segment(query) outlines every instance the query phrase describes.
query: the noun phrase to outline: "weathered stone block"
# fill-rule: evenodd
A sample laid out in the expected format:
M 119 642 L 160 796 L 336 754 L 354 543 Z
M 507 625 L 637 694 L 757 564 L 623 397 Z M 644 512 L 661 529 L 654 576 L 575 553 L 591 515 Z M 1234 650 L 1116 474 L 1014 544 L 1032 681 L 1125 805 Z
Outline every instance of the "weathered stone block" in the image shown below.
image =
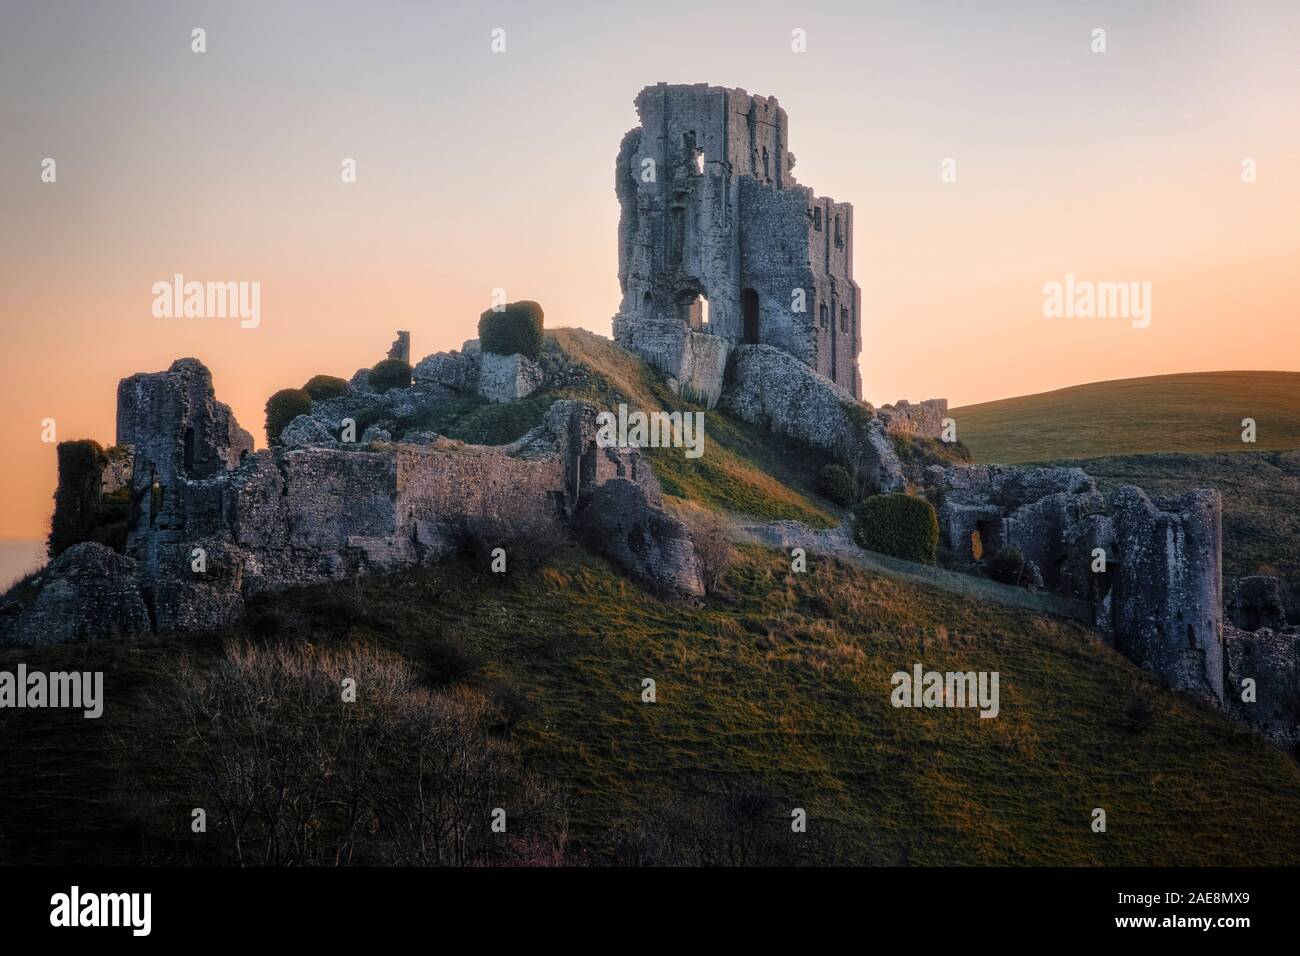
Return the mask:
M 720 406 L 743 420 L 828 452 L 860 474 L 871 485 L 881 491 L 895 491 L 905 486 L 901 465 L 882 424 L 850 394 L 786 352 L 767 345 L 746 345 L 733 348 L 728 387 L 723 394 Z
M 482 396 L 494 402 L 511 402 L 526 397 L 538 389 L 544 381 L 544 371 L 532 360 L 520 354 L 504 356 L 482 351 L 480 360 L 478 390 Z
M 579 515 L 579 530 L 588 544 L 607 556 L 627 572 L 652 588 L 675 597 L 693 600 L 702 599 L 705 593 L 702 573 L 689 530 L 683 522 L 649 501 L 642 487 L 626 479 L 613 479 L 600 486 L 584 505 Z
M 150 618 L 135 576 L 135 563 L 105 546 L 91 542 L 83 542 L 70 548 L 51 563 L 42 576 L 41 588 L 31 606 L 18 617 L 7 636 L 8 641 L 25 646 L 39 646 L 79 639 L 93 640 L 150 633 Z
M 440 386 L 461 392 L 472 393 L 477 391 L 479 378 L 479 358 L 481 354 L 478 350 L 454 351 L 436 353 L 421 360 L 413 369 L 413 379 L 417 386 L 428 387 Z

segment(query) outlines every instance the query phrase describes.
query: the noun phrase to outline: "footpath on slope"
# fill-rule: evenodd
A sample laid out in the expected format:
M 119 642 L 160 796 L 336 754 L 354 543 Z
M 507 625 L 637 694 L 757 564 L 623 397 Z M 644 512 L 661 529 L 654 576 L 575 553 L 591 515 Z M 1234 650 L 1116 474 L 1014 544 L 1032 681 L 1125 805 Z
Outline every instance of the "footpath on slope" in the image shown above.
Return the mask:
M 940 568 L 926 566 L 861 549 L 853 540 L 846 523 L 831 529 L 813 529 L 797 521 L 787 520 L 753 523 L 738 519 L 735 526 L 743 536 L 764 545 L 786 551 L 800 546 L 809 554 L 831 555 L 855 566 L 911 582 L 929 585 L 953 593 L 1004 605 L 1090 623 L 1090 609 L 1086 602 L 1043 591 L 1031 592 L 1025 589 Z

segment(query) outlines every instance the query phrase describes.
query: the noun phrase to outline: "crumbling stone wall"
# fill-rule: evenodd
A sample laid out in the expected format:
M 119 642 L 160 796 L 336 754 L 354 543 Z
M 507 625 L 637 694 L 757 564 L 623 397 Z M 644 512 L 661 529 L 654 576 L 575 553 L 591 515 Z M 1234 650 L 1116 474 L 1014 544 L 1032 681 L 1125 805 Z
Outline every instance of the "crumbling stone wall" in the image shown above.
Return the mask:
M 399 330 L 396 334 L 396 338 L 390 347 L 386 357 L 390 360 L 397 360 L 410 364 L 410 332 L 405 330 Z
M 1224 629 L 1227 673 L 1225 692 L 1227 710 L 1258 733 L 1284 747 L 1293 748 L 1300 746 L 1300 630 L 1289 628 L 1278 630 L 1267 628 L 1247 631 L 1227 624 Z
M 1004 546 L 1014 546 L 1039 570 L 1046 589 L 1092 604 L 1095 626 L 1111 637 L 1116 647 L 1141 666 L 1165 677 L 1174 685 L 1222 704 L 1224 664 L 1222 627 L 1221 506 L 1217 491 L 1191 491 L 1177 498 L 1152 502 L 1139 488 L 1123 487 L 1106 497 L 1080 468 L 1027 468 L 975 465 L 971 466 L 932 466 L 927 472 L 927 486 L 937 500 L 942 543 L 955 561 L 984 562 Z M 1097 549 L 1104 557 L 1104 571 L 1097 562 Z
M 1231 589 L 1226 609 L 1233 625 L 1244 631 L 1253 631 L 1263 628 L 1279 630 L 1286 626 L 1285 603 L 1280 578 L 1268 575 L 1248 575 L 1236 580 Z
M 554 402 L 541 425 L 510 446 L 471 446 L 434 436 L 416 443 L 358 446 L 329 439 L 251 453 L 251 440 L 213 395 L 209 371 L 193 359 L 176 362 L 167 372 L 132 376 L 120 386 L 119 439 L 133 446 L 131 486 L 136 499 L 124 557 L 103 546 L 78 545 L 72 558 L 53 564 L 33 605 L 4 619 L 5 638 L 33 643 L 120 633 L 166 633 L 216 629 L 239 620 L 247 597 L 262 591 L 385 572 L 442 559 L 456 549 L 468 521 L 489 518 L 482 526 L 507 529 L 540 521 L 571 523 L 585 507 L 584 530 L 603 527 L 601 509 L 587 506 L 602 486 L 614 480 L 637 490 L 633 520 L 624 495 L 616 499 L 621 509 L 603 525 L 610 534 L 625 535 L 630 520 L 652 537 L 659 529 L 671 539 L 648 542 L 642 560 L 621 562 L 653 587 L 693 599 L 703 587 L 688 533 L 665 514 L 654 472 L 635 449 L 597 447 L 596 408 L 577 401 Z
M 788 118 L 775 99 L 717 86 L 661 84 L 643 89 L 635 101 L 641 124 L 625 136 L 616 161 L 615 186 L 620 203 L 619 272 L 623 298 L 614 322 L 615 339 L 684 385 L 682 340 L 690 330 L 722 337 L 731 345 L 765 343 L 787 351 L 858 398 L 862 392 L 856 365 L 861 347 L 860 292 L 852 277 L 852 206 L 816 196 L 793 179 L 794 155 L 788 151 Z M 708 305 L 708 323 L 704 326 L 702 298 Z
M 948 404 L 946 399 L 929 399 L 915 405 L 903 399 L 892 405 L 885 405 L 875 410 L 889 434 L 907 434 L 938 439 L 942 437 L 943 420 L 948 416 Z

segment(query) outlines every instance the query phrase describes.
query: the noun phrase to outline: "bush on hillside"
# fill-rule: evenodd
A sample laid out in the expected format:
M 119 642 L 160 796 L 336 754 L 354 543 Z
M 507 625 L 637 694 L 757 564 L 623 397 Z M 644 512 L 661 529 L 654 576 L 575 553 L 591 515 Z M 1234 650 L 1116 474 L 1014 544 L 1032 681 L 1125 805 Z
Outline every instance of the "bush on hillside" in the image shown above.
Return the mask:
M 818 489 L 820 494 L 839 505 L 851 505 L 855 497 L 854 481 L 846 468 L 838 464 L 829 464 L 822 469 L 818 476 Z
M 868 496 L 856 509 L 854 535 L 856 541 L 863 548 L 906 560 L 934 565 L 938 545 L 939 529 L 936 512 L 931 504 L 923 498 L 900 493 Z
M 537 302 L 526 300 L 507 304 L 501 311 L 490 309 L 481 314 L 478 327 L 481 348 L 485 351 L 501 355 L 521 354 L 531 359 L 537 359 L 543 345 L 543 310 Z
M 1015 585 L 1019 584 L 1021 575 L 1025 565 L 1024 558 L 1021 551 L 1015 546 L 1003 546 L 989 559 L 987 570 L 990 577 L 1001 583 Z
M 368 382 L 372 390 L 378 394 L 382 394 L 393 388 L 408 388 L 411 384 L 412 369 L 409 363 L 398 359 L 385 359 L 374 366 L 370 371 L 368 377 Z
M 312 377 L 302 388 L 313 401 L 321 401 L 339 397 L 347 394 L 350 390 L 349 382 L 341 378 L 322 374 Z
M 172 682 L 163 684 L 147 705 L 158 726 L 166 727 L 183 776 L 196 780 L 219 828 L 210 850 L 223 863 L 274 867 L 340 865 L 461 866 L 553 864 L 563 860 L 566 843 L 559 797 L 544 781 L 525 770 L 513 745 L 490 731 L 501 719 L 489 697 L 478 690 L 421 687 L 419 669 L 394 655 L 364 647 L 341 649 L 282 643 L 265 647 L 231 642 L 220 660 L 201 666 L 183 658 Z M 511 841 L 498 840 L 485 824 L 495 806 L 511 807 Z M 352 703 L 339 704 L 338 685 L 347 677 L 366 690 Z M 138 761 L 157 740 L 128 742 L 127 754 Z M 274 781 L 273 793 L 248 781 Z M 161 833 L 174 834 L 164 822 Z
M 506 573 L 530 571 L 544 564 L 569 541 L 567 529 L 557 520 L 549 516 L 518 517 L 509 520 L 490 516 L 462 516 L 459 525 L 459 539 L 463 552 L 474 557 L 482 567 L 496 570 L 498 558 L 504 560 Z
M 303 389 L 282 389 L 271 396 L 265 405 L 266 421 L 265 427 L 268 445 L 274 446 L 279 444 L 281 431 L 299 415 L 309 414 L 311 409 L 311 396 Z
M 683 517 L 690 530 L 694 550 L 699 561 L 705 593 L 712 594 L 717 588 L 736 559 L 736 554 L 730 528 L 727 522 L 715 512 L 701 510 L 690 512 Z

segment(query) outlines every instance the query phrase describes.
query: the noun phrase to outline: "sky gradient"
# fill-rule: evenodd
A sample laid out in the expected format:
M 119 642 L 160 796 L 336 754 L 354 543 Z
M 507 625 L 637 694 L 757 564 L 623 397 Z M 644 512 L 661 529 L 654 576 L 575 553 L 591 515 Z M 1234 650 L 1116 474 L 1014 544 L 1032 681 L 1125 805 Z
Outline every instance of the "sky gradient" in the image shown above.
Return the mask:
M 55 479 L 54 445 L 41 443 L 41 420 L 55 418 L 58 438 L 113 441 L 117 380 L 193 355 L 212 368 L 218 393 L 261 446 L 265 397 L 320 372 L 347 376 L 383 357 L 396 329 L 410 329 L 415 359 L 469 339 L 495 288 L 543 303 L 549 326 L 576 325 L 607 335 L 618 300 L 614 160 L 622 134 L 637 123 L 632 98 L 647 84 L 705 82 L 777 97 L 788 112 L 798 182 L 855 207 L 855 275 L 863 290 L 863 396 L 874 403 L 942 396 L 959 405 L 1097 380 L 1182 371 L 1300 368 L 1300 55 L 1300 4 L 1030 3 L 337 3 L 5 3 L 0 19 L 0 387 L 3 391 L 0 537 L 45 534 Z M 1065 277 L 1152 283 L 1152 325 L 1140 330 L 1122 320 L 1044 319 L 1042 286 Z M 151 287 L 179 272 L 194 280 L 261 282 L 261 327 L 242 330 L 236 320 L 154 318 Z M 207 53 L 190 52 L 192 28 L 207 30 Z M 1089 50 L 1094 27 L 1107 29 L 1107 53 Z M 343 158 L 356 158 L 357 183 L 340 182 Z M 792 29 L 807 30 L 807 53 L 791 52 Z M 41 182 L 43 158 L 57 160 L 57 183 Z M 506 53 L 489 50 L 494 27 L 506 29 Z M 1257 161 L 1258 181 L 1241 182 L 1242 159 Z M 957 182 L 941 182 L 940 163 L 955 158 Z

